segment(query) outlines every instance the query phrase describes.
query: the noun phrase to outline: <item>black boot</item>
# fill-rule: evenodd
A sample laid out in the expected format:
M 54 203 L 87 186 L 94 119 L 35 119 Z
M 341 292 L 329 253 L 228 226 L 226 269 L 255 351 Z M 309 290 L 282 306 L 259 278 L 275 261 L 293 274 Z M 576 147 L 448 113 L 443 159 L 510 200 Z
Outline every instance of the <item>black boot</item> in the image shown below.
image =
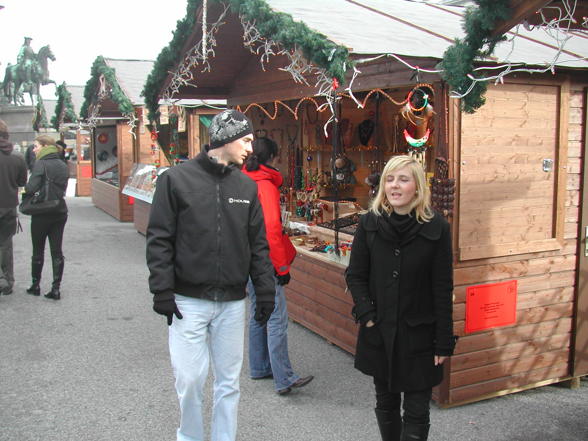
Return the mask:
M 395 412 L 394 411 L 382 410 L 377 408 L 374 409 L 376 416 L 381 436 L 383 441 L 400 441 L 401 427 L 401 419 L 399 411 Z
M 32 285 L 25 291 L 29 294 L 36 296 L 40 296 L 40 284 L 43 266 L 44 261 L 42 257 L 38 258 L 33 256 L 31 263 Z
M 402 434 L 401 441 L 426 441 L 428 438 L 430 424 L 417 424 L 404 422 L 402 428 Z
M 62 278 L 64 267 L 64 260 L 63 256 L 52 259 L 53 273 L 53 281 L 51 291 L 44 295 L 47 298 L 56 300 L 60 300 L 60 285 Z

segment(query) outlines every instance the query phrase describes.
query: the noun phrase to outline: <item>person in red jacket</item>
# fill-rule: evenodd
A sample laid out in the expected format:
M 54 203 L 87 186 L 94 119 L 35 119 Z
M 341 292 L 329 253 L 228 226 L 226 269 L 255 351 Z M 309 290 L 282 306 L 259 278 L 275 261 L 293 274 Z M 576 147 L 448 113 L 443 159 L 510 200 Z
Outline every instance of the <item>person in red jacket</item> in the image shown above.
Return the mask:
M 293 388 L 301 388 L 314 380 L 312 375 L 302 378 L 294 373 L 289 359 L 287 337 L 288 316 L 284 288 L 290 279 L 290 265 L 294 259 L 296 252 L 287 235 L 283 233 L 281 218 L 280 197 L 279 187 L 283 184 L 283 178 L 279 171 L 271 165 L 278 153 L 278 146 L 273 140 L 264 137 L 254 140 L 253 152 L 247 159 L 243 172 L 257 183 L 259 200 L 261 204 L 265 223 L 266 235 L 270 250 L 269 254 L 275 270 L 275 307 L 266 325 L 261 324 L 254 319 L 255 291 L 251 280 L 246 288 L 251 300 L 251 308 L 249 334 L 249 351 L 250 375 L 252 379 L 273 378 L 277 394 L 284 395 L 290 393 Z

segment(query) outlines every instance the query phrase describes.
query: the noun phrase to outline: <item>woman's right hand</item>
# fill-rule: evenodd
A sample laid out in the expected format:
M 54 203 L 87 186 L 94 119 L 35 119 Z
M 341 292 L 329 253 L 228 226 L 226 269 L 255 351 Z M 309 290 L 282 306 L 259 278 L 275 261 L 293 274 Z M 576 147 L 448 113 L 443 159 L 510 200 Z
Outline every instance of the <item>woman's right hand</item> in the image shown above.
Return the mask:
M 369 321 L 365 323 L 367 324 L 365 326 L 366 328 L 370 328 L 374 326 L 375 324 L 373 320 L 369 320 Z

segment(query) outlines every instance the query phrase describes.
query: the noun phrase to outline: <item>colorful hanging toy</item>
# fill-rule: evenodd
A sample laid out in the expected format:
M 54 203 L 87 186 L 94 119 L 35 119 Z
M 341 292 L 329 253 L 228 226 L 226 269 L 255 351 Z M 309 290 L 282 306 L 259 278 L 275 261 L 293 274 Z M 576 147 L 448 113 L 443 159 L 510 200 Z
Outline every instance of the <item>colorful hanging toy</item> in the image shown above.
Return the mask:
M 431 102 L 434 96 L 433 88 L 430 84 L 420 83 L 415 86 L 409 93 L 407 97 L 406 103 L 402 108 L 400 114 L 407 122 L 407 127 L 403 132 L 405 140 L 408 145 L 408 153 L 419 161 L 425 168 L 425 155 L 431 132 L 429 125 L 431 119 L 435 113 Z

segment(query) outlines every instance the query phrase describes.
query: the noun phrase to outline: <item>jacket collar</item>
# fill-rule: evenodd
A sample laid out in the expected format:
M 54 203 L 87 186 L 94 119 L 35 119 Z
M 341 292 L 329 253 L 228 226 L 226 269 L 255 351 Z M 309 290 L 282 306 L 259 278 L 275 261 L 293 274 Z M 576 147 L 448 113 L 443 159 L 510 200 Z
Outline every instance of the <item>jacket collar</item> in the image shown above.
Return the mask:
M 441 237 L 443 226 L 443 218 L 437 213 L 435 213 L 433 218 L 429 222 L 425 222 L 420 229 L 417 234 L 424 237 L 429 240 L 437 240 Z M 363 226 L 366 231 L 378 231 L 378 217 L 370 211 L 366 215 L 362 216 L 363 222 Z
M 221 176 L 227 175 L 237 168 L 233 165 L 226 165 L 219 163 L 214 159 L 208 156 L 208 155 L 204 150 L 196 156 L 195 161 L 199 163 L 208 173 Z
M 244 174 L 245 174 L 255 181 L 258 182 L 258 181 L 267 180 L 273 183 L 278 189 L 283 183 L 283 178 L 280 172 L 275 168 L 264 165 L 260 165 L 260 169 L 252 171 L 248 171 L 245 167 L 242 170 Z

